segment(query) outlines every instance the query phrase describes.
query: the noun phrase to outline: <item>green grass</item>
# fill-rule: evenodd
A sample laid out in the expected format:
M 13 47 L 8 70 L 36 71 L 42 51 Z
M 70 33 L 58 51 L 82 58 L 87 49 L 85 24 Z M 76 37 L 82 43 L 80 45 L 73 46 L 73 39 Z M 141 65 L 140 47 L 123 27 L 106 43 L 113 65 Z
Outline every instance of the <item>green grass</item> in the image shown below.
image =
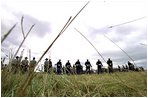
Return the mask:
M 58 96 L 59 97 L 66 97 L 64 96 L 73 97 L 79 97 L 84 96 L 89 97 L 94 97 L 105 96 L 105 97 L 109 96 L 113 96 L 120 97 L 120 96 L 124 97 L 135 96 L 133 97 L 147 96 L 147 73 L 145 72 L 115 72 L 117 73 L 110 74 L 106 73 L 99 75 L 95 74 L 89 75 L 59 75 L 42 73 L 38 73 L 33 79 L 31 83 L 27 88 L 28 89 L 24 92 L 26 97 L 30 97 L 34 96 L 35 97 L 49 96 L 54 97 Z M 4 97 L 8 97 L 17 96 L 16 91 L 19 87 L 22 81 L 26 78 L 27 74 L 11 74 L 3 73 L 2 71 L 1 79 L 2 77 L 1 84 L 1 96 Z

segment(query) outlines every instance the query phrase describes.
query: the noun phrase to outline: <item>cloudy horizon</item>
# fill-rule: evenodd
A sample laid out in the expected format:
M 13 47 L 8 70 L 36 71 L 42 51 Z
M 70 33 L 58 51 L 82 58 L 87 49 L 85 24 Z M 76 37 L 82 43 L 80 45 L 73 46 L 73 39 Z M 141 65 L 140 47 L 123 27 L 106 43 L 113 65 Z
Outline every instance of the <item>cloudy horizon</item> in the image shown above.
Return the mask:
M 91 0 L 89 4 L 86 7 L 78 16 L 63 34 L 61 35 L 41 61 L 40 64 L 44 63 L 45 58 L 51 58 L 54 64 L 60 59 L 62 60 L 62 64 L 65 65 L 66 61 L 69 59 L 72 65 L 79 59 L 83 65 L 87 58 L 92 64 L 94 69 L 96 69 L 95 62 L 99 59 L 103 62 L 104 66 L 107 66 L 91 45 L 73 28 L 77 28 L 81 32 L 90 40 L 105 59 L 111 58 L 113 60 L 114 66 L 126 64 L 128 60 L 132 62 L 121 50 L 104 36 L 104 34 L 112 40 L 117 44 L 130 55 L 135 62 L 137 66 L 143 66 L 146 70 L 147 66 L 147 29 L 146 0 L 134 0 L 136 1 L 128 0 L 101 0 L 99 1 L 95 0 Z M 5 56 L 6 53 L 8 56 L 11 48 L 13 53 L 14 53 L 23 39 L 20 25 L 21 17 L 24 16 L 24 28 L 25 34 L 29 29 L 31 25 L 35 24 L 34 28 L 33 28 L 19 52 L 18 55 L 20 55 L 21 51 L 25 49 L 23 57 L 28 56 L 28 50 L 31 49 L 31 53 L 32 58 L 35 57 L 37 61 L 57 35 L 64 25 L 70 16 L 74 17 L 77 12 L 85 5 L 87 1 L 82 1 L 78 0 L 74 1 L 54 0 L 56 1 L 48 0 L 1 0 L 1 37 L 6 32 L 16 23 L 18 23 L 17 25 L 11 33 L 1 45 L 1 49 L 5 50 L 1 53 L 1 57 Z M 110 28 L 108 27 L 137 19 L 142 17 L 146 17 L 136 21 L 121 25 Z M 146 44 L 146 46 L 139 44 Z

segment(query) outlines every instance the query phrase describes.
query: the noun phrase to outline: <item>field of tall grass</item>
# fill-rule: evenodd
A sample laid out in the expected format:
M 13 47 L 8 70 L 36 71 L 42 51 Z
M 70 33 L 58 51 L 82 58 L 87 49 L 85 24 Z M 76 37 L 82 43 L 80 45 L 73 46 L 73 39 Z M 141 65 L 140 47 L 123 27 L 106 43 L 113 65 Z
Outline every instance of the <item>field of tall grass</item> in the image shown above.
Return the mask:
M 126 97 L 132 96 L 136 97 L 147 96 L 147 75 L 146 71 L 142 71 L 144 72 L 118 72 L 111 74 L 106 73 L 100 74 L 93 74 L 87 75 L 89 74 L 77 75 L 65 75 L 67 74 L 61 75 L 43 73 L 39 73 L 34 77 L 24 93 L 25 98 L 26 97 L 44 97 L 48 96 L 53 97 L 59 96 L 57 97 L 83 97 L 81 96 L 90 97 L 100 97 L 98 96 L 105 97 L 114 96 L 121 97 L 119 96 Z M 20 86 L 27 76 L 27 72 L 26 74 L 13 74 L 8 72 L 2 71 L 1 74 L 1 96 L 3 97 L 7 97 L 20 96 L 16 92 L 17 90 Z

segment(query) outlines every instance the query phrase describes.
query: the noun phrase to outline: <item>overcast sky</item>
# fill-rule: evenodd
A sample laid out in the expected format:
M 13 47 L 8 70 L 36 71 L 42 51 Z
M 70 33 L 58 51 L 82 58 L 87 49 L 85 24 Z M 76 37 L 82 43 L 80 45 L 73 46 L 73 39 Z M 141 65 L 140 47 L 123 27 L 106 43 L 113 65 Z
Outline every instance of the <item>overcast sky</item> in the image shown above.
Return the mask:
M 50 56 L 54 65 L 60 58 L 64 66 L 68 59 L 73 65 L 78 58 L 83 65 L 87 58 L 89 59 L 93 67 L 96 68 L 95 62 L 99 59 L 103 62 L 104 66 L 107 66 L 91 45 L 73 28 L 76 28 L 88 38 L 94 45 L 100 53 L 105 59 L 112 58 L 115 67 L 118 65 L 126 64 L 128 60 L 131 61 L 121 50 L 104 36 L 104 34 L 107 36 L 117 44 L 130 55 L 135 62 L 137 66 L 142 66 L 146 68 L 147 64 L 147 46 L 139 44 L 141 43 L 147 44 L 147 27 L 146 0 L 91 0 L 89 4 L 86 7 L 78 16 L 63 34 L 59 38 L 45 56 L 42 60 L 40 64 L 43 64 L 44 60 Z M 18 54 L 19 55 L 22 50 L 25 49 L 24 53 L 24 57 L 28 56 L 28 50 L 31 49 L 31 56 L 36 58 L 37 61 L 39 58 L 51 43 L 60 31 L 70 16 L 74 17 L 77 13 L 87 2 L 86 0 L 24 0 L 1 0 L 1 37 L 16 23 L 18 23 L 16 27 L 2 44 L 1 47 L 4 52 L 0 53 L 3 58 L 7 53 L 8 55 L 11 48 L 14 54 L 23 38 L 20 25 L 21 17 L 24 16 L 24 25 L 25 35 L 28 31 L 28 30 L 33 23 L 35 26 L 27 38 L 23 46 Z M 137 19 L 143 17 L 145 17 L 137 21 L 113 27 L 112 29 L 107 27 L 116 25 Z

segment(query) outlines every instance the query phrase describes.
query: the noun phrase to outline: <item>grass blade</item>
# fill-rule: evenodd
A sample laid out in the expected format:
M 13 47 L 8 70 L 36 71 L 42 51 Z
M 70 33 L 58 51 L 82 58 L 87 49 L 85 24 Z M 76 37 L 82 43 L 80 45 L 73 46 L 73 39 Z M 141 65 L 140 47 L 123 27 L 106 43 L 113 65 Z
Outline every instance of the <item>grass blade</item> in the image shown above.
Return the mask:
M 1 44 L 2 44 L 4 40 L 5 40 L 15 27 L 16 27 L 17 23 L 5 34 L 1 40 Z

